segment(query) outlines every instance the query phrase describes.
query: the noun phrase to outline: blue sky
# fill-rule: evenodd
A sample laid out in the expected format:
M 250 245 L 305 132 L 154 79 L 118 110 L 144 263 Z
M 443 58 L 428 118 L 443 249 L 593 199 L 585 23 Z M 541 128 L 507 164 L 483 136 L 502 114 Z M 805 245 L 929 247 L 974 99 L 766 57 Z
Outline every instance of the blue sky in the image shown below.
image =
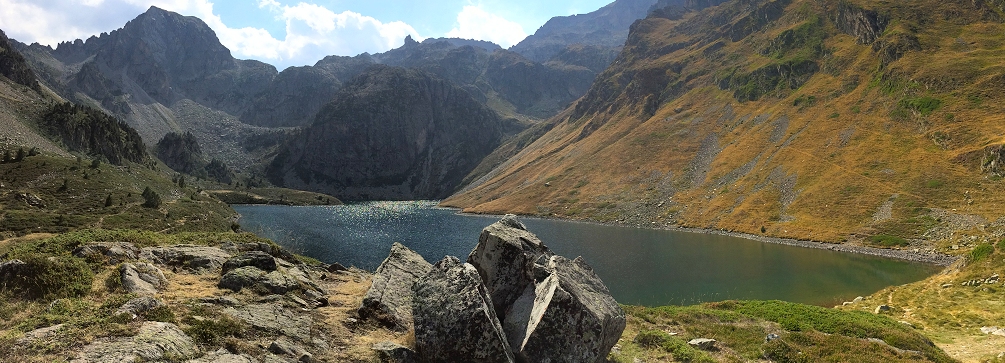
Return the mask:
M 323 0 L 309 1 L 263 0 L 0 0 L 0 28 L 10 37 L 26 43 L 36 42 L 53 46 L 60 42 L 87 37 L 119 28 L 151 6 L 201 18 L 216 32 L 221 41 L 239 59 L 256 59 L 275 65 L 281 70 L 289 66 L 312 65 L 326 55 L 355 55 L 365 52 L 378 53 L 400 46 L 405 36 L 410 35 L 419 40 L 432 37 L 455 37 L 493 41 L 505 47 L 511 46 L 533 33 L 551 17 L 585 13 L 598 9 L 614 0 L 573 0 L 551 1 L 529 0 L 368 0 Z

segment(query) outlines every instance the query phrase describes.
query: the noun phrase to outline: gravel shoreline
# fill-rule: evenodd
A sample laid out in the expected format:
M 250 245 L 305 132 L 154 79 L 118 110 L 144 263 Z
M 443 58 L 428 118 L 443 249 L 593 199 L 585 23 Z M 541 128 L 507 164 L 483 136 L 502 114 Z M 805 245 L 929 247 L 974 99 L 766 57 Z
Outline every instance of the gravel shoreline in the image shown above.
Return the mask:
M 752 234 L 713 229 L 670 226 L 649 227 L 626 223 L 616 223 L 587 220 L 578 220 L 561 218 L 529 216 L 521 215 L 520 218 L 544 219 L 612 226 L 664 230 L 705 234 L 713 234 L 746 239 L 767 243 L 779 244 L 791 246 L 845 252 L 903 260 L 940 266 L 949 266 L 958 261 L 960 257 L 938 253 L 923 253 L 905 250 L 886 249 L 871 247 L 831 243 L 785 238 L 761 236 Z M 493 214 L 464 213 L 457 209 L 459 214 L 478 215 L 484 216 Z

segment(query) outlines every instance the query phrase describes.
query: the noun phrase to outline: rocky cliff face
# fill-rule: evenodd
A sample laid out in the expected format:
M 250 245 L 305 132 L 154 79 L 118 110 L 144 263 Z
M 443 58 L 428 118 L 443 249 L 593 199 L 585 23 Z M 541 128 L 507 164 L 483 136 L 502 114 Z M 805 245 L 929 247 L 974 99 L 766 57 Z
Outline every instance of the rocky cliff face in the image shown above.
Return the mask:
M 14 82 L 28 87 L 39 92 L 40 88 L 36 76 L 27 63 L 22 55 L 18 52 L 2 30 L 0 30 L 0 74 Z
M 440 78 L 423 71 L 384 66 L 376 66 L 349 82 L 319 114 L 313 125 L 286 145 L 270 166 L 268 174 L 273 183 L 293 188 L 321 191 L 349 200 L 384 199 L 436 199 L 445 197 L 452 193 L 464 176 L 498 145 L 502 136 L 500 122 L 495 113 L 478 103 L 465 91 Z

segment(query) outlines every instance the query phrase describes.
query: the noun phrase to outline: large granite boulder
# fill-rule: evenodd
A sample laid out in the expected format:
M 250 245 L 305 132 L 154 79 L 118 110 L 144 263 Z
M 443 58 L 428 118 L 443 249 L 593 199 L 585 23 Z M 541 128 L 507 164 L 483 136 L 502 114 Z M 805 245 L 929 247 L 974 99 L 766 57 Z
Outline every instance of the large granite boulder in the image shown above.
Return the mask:
M 534 284 L 532 266 L 539 257 L 553 255 L 551 251 L 533 234 L 513 215 L 506 215 L 503 219 L 485 228 L 480 235 L 478 244 L 468 257 L 467 262 L 476 268 L 490 295 L 498 316 L 504 317 L 506 310 L 524 291 L 527 287 Z
M 449 256 L 434 265 L 428 274 L 418 280 L 413 286 L 414 296 L 412 304 L 415 332 L 415 347 L 420 361 L 433 362 L 516 362 L 493 306 L 492 302 L 474 266 L 462 262 L 455 257 Z
M 553 256 L 546 259 L 542 258 L 534 267 L 537 276 L 546 276 L 534 285 L 529 285 L 508 309 L 504 324 L 504 328 L 515 354 L 520 360 L 528 362 L 602 362 L 618 340 L 626 325 L 625 313 L 613 298 L 604 284 L 582 258 L 570 260 L 560 256 Z
M 168 247 L 159 247 L 145 248 L 141 250 L 141 257 L 145 259 L 162 265 L 176 267 L 186 270 L 199 273 L 219 270 L 222 266 L 231 256 L 230 254 L 217 247 L 213 247 L 189 245 L 177 245 Z
M 167 281 L 162 271 L 152 264 L 146 263 L 138 263 L 136 264 L 126 263 L 121 265 L 119 269 L 121 285 L 128 292 L 143 296 L 147 296 L 155 294 L 160 290 L 167 287 Z
M 149 296 L 141 296 L 128 301 L 117 309 L 112 315 L 128 314 L 133 319 L 137 318 L 139 314 L 142 314 L 157 308 L 165 306 L 164 302 Z
M 393 243 L 389 255 L 376 270 L 371 287 L 367 292 L 358 311 L 361 317 L 374 319 L 403 332 L 412 326 L 412 301 L 413 295 L 412 288 L 416 281 L 427 274 L 432 267 L 422 256 L 399 243 Z

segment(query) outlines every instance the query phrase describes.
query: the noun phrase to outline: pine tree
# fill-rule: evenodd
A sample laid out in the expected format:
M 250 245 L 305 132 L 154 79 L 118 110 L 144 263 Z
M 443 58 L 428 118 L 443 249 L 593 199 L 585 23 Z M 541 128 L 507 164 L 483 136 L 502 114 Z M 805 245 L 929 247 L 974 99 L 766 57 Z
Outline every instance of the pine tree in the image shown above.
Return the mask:
M 161 199 L 159 195 L 148 187 L 146 187 L 142 194 L 145 201 L 143 206 L 149 208 L 159 208 L 161 203 Z
M 105 201 L 105 207 L 111 207 L 114 203 L 113 199 L 111 194 L 108 194 Z

